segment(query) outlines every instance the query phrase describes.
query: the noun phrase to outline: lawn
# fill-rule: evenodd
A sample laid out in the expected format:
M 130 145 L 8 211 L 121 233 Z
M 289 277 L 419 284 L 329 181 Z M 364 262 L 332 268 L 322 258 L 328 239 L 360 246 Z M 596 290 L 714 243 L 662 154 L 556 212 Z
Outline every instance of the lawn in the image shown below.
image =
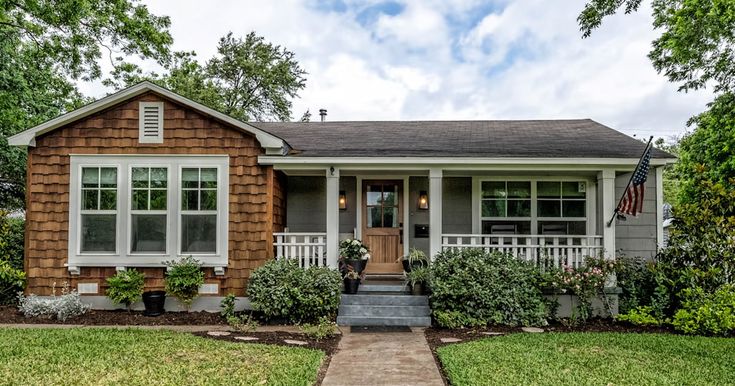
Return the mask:
M 0 328 L 0 384 L 29 385 L 175 385 L 199 384 L 220 385 L 313 385 L 324 354 L 320 351 L 301 348 L 224 342 L 176 332 L 133 329 L 76 328 L 72 329 L 12 329 Z
M 735 339 L 679 336 L 662 334 L 606 333 L 555 333 L 531 334 L 525 333 L 485 339 L 440 347 L 437 351 L 446 373 L 452 385 L 674 385 L 712 385 L 735 384 Z

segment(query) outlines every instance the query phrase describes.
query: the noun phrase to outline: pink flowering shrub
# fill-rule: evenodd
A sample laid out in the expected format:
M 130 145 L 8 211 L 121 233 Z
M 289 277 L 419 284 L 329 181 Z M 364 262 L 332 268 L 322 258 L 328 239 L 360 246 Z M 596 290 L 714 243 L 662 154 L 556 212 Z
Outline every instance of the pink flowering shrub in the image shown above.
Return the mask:
M 564 293 L 569 292 L 577 295 L 579 301 L 576 309 L 578 318 L 585 323 L 592 315 L 591 300 L 598 295 L 604 295 L 605 284 L 610 276 L 615 273 L 617 266 L 616 262 L 603 258 L 589 257 L 585 260 L 585 264 L 576 268 L 566 265 L 559 269 L 553 269 L 546 272 L 546 286 Z

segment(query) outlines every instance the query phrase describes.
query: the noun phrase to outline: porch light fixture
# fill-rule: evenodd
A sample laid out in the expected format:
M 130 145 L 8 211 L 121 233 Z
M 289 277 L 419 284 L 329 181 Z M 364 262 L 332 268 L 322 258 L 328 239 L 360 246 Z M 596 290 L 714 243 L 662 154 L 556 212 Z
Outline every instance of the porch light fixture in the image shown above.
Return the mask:
M 427 191 L 423 190 L 419 192 L 418 203 L 418 209 L 426 210 L 429 208 Z
M 346 205 L 346 196 L 345 191 L 339 191 L 339 209 L 342 210 L 346 210 L 347 206 Z

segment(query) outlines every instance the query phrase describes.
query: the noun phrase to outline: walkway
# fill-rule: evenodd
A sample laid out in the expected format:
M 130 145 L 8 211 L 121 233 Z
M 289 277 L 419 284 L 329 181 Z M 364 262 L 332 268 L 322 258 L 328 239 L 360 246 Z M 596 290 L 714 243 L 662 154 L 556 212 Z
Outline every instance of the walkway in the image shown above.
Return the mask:
M 347 327 L 342 330 L 343 336 L 339 344 L 339 350 L 332 358 L 324 380 L 321 386 L 348 385 L 382 385 L 386 386 L 409 385 L 443 386 L 444 384 L 424 335 L 422 328 L 412 328 L 413 332 L 391 333 L 351 333 Z

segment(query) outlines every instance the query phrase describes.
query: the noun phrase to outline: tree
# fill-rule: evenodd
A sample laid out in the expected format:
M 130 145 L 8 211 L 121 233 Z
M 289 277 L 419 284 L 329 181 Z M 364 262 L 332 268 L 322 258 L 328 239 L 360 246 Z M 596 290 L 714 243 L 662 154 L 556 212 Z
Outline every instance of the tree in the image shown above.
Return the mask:
M 100 78 L 102 73 L 99 62 L 105 51 L 113 66 L 121 64 L 123 59 L 113 57 L 118 53 L 149 58 L 165 63 L 169 55 L 169 49 L 172 39 L 168 31 L 170 19 L 150 14 L 145 6 L 136 4 L 137 0 L 58 0 L 53 2 L 29 0 L 0 0 L 0 208 L 18 209 L 23 207 L 25 179 L 25 151 L 7 146 L 7 137 L 79 106 L 85 101 L 72 82 L 74 80 L 92 80 Z
M 264 38 L 251 32 L 244 39 L 236 38 L 230 33 L 219 39 L 217 54 L 203 65 L 197 63 L 194 52 L 179 52 L 174 54 L 172 63 L 166 67 L 168 72 L 162 75 L 151 73 L 144 74 L 138 66 L 131 64 L 119 67 L 105 84 L 117 88 L 128 86 L 145 79 L 150 80 L 175 92 L 240 120 L 276 120 L 285 121 L 291 119 L 292 100 L 305 85 L 305 72 L 299 65 L 293 53 L 280 46 L 265 42 Z
M 662 183 L 663 187 L 663 194 L 664 202 L 670 204 L 674 205 L 677 203 L 681 188 L 681 183 L 679 171 L 675 166 L 666 166 L 663 173 L 663 179 Z M 679 142 L 677 138 L 673 138 L 672 141 L 668 142 L 663 138 L 659 138 L 654 141 L 653 145 L 657 148 L 673 155 L 678 156 L 679 152 Z

